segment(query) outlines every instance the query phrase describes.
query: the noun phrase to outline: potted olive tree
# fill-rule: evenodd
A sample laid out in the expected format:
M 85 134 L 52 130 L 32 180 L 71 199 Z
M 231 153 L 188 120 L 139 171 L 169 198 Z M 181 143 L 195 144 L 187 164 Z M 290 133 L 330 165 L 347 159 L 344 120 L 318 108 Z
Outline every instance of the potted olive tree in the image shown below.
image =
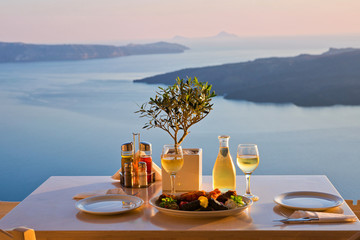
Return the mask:
M 158 128 L 162 129 L 168 133 L 173 140 L 175 146 L 179 146 L 184 140 L 189 133 L 189 128 L 203 119 L 211 112 L 213 105 L 211 102 L 212 98 L 216 96 L 215 92 L 211 90 L 212 86 L 207 83 L 199 82 L 196 77 L 192 78 L 188 77 L 186 80 L 178 78 L 175 84 L 166 88 L 159 87 L 159 90 L 154 98 L 150 98 L 149 102 L 143 104 L 137 112 L 142 117 L 148 119 L 143 128 L 145 129 Z M 198 190 L 201 185 L 202 159 L 202 149 L 184 149 L 184 164 L 182 168 L 177 174 L 176 189 L 186 191 Z M 169 181 L 163 181 L 163 190 L 169 190 L 170 186 Z M 167 179 L 168 175 L 166 171 L 162 170 L 163 179 Z

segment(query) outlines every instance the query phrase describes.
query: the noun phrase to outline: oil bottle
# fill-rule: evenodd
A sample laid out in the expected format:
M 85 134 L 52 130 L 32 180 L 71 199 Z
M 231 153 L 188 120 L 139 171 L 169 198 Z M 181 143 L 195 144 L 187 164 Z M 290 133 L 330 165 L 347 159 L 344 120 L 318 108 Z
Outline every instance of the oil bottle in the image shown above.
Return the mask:
M 122 174 L 124 174 L 125 167 L 124 165 L 125 163 L 129 163 L 133 164 L 134 155 L 133 150 L 133 143 L 131 142 L 126 143 L 122 144 L 121 149 L 121 164 Z

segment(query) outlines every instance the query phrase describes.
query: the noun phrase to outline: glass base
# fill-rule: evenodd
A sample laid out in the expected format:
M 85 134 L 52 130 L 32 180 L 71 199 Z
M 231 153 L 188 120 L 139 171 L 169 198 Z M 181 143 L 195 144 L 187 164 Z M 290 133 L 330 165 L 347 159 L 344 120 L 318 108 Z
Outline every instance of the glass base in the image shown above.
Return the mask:
M 255 195 L 251 194 L 244 194 L 243 196 L 253 200 L 253 202 L 260 200 L 259 199 L 259 197 Z

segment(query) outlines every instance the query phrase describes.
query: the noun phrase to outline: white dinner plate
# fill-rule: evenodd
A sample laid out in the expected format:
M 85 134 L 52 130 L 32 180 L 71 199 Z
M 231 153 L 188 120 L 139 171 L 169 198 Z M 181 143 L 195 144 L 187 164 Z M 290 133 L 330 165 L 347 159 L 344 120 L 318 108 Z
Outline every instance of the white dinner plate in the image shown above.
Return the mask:
M 76 208 L 81 211 L 88 213 L 100 215 L 111 215 L 124 213 L 135 209 L 141 206 L 144 202 L 143 200 L 137 197 L 129 195 L 111 194 L 105 194 L 107 195 L 102 195 L 91 197 L 86 198 L 79 201 L 75 204 Z
M 240 213 L 253 204 L 253 202 L 250 198 L 242 197 L 244 202 L 247 204 L 244 206 L 233 209 L 226 210 L 210 211 L 190 211 L 176 210 L 159 207 L 156 203 L 157 199 L 158 200 L 159 196 L 157 196 L 151 199 L 150 199 L 149 203 L 159 211 L 168 215 L 176 216 L 181 217 L 200 218 L 215 217 L 224 217 L 238 214 Z
M 276 203 L 284 207 L 294 209 L 303 210 L 318 211 L 322 211 L 342 205 L 344 201 L 341 197 L 327 193 L 320 192 L 304 191 L 299 191 L 297 192 L 290 192 L 281 194 L 275 197 L 274 200 Z

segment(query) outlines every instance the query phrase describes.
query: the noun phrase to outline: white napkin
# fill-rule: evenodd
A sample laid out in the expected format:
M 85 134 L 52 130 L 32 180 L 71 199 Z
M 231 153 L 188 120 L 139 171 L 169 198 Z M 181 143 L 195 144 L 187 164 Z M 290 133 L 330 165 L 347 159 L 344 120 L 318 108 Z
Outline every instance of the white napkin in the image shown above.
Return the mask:
M 297 210 L 288 217 L 291 218 L 302 218 L 306 217 L 313 218 L 319 218 L 319 220 L 306 222 L 308 223 L 313 222 L 317 223 L 320 222 L 350 222 L 357 221 L 357 217 L 354 215 L 347 215 L 334 213 L 322 212 L 315 212 L 309 211 Z
M 101 195 L 110 194 L 120 194 L 127 195 L 127 193 L 121 188 L 115 188 L 113 189 L 99 190 L 91 192 L 85 192 L 77 194 L 73 197 L 73 199 L 78 200 L 83 199 L 89 197 Z
M 152 172 L 155 172 L 155 180 L 157 181 L 161 181 L 162 179 L 161 172 L 161 168 L 158 166 L 153 162 L 152 163 Z M 111 178 L 114 180 L 120 180 L 120 174 L 119 174 L 121 170 L 121 167 L 119 170 L 115 172 L 115 173 Z

